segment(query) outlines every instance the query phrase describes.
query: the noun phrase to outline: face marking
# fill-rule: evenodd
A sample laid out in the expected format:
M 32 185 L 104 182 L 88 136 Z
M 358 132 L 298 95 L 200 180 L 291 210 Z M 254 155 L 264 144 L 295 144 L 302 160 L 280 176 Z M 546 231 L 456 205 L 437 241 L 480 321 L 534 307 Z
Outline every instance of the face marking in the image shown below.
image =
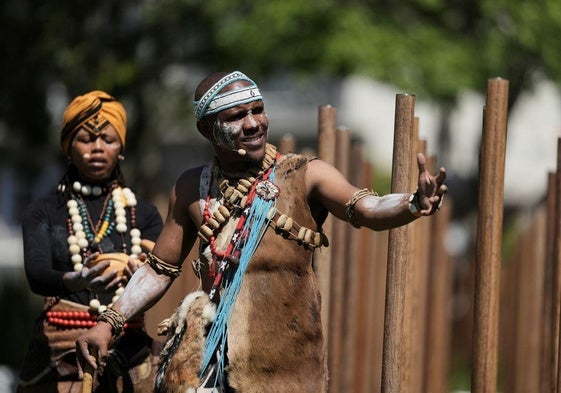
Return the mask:
M 214 138 L 218 144 L 226 147 L 230 149 L 236 149 L 236 138 L 241 134 L 242 130 L 242 125 L 234 123 L 234 124 L 227 122 L 223 122 L 217 119 L 214 124 L 213 130 L 213 134 Z

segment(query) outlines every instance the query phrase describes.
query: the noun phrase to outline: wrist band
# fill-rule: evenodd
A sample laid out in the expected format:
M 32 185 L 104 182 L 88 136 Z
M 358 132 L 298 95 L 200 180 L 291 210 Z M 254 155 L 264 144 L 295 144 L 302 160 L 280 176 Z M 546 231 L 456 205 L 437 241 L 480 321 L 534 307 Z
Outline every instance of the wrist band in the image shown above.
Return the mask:
M 419 218 L 421 215 L 420 211 L 421 209 L 419 201 L 418 190 L 415 191 L 415 192 L 410 195 L 409 200 L 408 207 L 410 212 L 415 218 Z
M 118 336 L 122 331 L 126 322 L 126 318 L 119 312 L 112 308 L 108 308 L 100 314 L 97 319 L 98 322 L 104 322 L 108 323 L 111 327 L 113 336 Z

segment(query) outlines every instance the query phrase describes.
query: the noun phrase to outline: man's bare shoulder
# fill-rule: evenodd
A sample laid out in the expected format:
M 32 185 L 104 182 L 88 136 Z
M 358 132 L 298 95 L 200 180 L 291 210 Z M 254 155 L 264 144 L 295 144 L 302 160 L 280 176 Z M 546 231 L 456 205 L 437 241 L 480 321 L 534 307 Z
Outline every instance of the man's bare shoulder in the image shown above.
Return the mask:
M 199 189 L 200 183 L 200 177 L 204 166 L 200 166 L 185 170 L 179 177 L 175 185 L 175 191 L 178 196 L 182 196 L 188 199 L 198 198 Z

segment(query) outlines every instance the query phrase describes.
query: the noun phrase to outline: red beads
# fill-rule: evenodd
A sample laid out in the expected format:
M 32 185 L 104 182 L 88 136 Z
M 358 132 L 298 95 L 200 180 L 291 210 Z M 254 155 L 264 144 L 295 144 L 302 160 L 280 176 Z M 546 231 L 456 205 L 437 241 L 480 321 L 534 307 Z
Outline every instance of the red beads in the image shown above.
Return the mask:
M 88 328 L 96 325 L 97 315 L 88 312 L 72 311 L 48 311 L 46 314 L 48 323 L 57 326 L 67 328 Z
M 46 315 L 48 323 L 51 325 L 66 329 L 79 328 L 89 328 L 97 324 L 97 315 L 86 311 L 82 312 L 78 311 L 47 311 Z M 144 318 L 136 318 L 130 321 L 125 324 L 124 329 L 129 329 L 142 328 L 144 325 Z

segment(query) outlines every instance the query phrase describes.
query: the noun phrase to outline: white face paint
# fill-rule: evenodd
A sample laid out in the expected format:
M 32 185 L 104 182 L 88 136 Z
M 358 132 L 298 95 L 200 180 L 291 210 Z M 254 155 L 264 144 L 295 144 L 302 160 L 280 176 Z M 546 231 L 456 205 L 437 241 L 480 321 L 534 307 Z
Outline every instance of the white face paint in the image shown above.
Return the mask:
M 227 122 L 222 122 L 217 119 L 214 124 L 213 131 L 213 135 L 215 140 L 219 145 L 224 146 L 230 149 L 236 149 L 236 138 L 241 134 L 242 130 L 242 124 L 234 124 Z

